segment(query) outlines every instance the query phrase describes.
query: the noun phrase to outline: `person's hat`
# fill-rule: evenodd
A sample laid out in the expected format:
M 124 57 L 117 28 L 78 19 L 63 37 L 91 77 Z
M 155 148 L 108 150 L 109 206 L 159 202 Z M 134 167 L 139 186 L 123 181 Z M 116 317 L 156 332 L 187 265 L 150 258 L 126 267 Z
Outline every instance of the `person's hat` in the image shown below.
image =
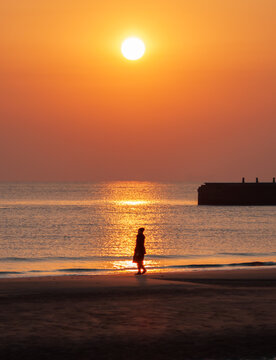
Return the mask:
M 140 228 L 137 230 L 143 232 L 145 229 L 144 228 Z

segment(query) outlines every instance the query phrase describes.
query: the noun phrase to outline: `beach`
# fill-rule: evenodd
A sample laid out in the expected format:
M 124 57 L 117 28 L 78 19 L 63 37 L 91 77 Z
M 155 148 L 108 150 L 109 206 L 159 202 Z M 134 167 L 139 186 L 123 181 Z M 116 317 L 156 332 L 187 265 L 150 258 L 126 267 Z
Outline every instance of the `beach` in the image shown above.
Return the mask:
M 1 324 L 0 341 L 0 358 L 5 359 L 190 359 L 273 359 L 276 355 L 276 269 L 252 268 L 254 269 L 185 271 L 174 273 L 154 273 L 141 276 L 128 275 L 72 276 L 62 276 L 0 279 Z

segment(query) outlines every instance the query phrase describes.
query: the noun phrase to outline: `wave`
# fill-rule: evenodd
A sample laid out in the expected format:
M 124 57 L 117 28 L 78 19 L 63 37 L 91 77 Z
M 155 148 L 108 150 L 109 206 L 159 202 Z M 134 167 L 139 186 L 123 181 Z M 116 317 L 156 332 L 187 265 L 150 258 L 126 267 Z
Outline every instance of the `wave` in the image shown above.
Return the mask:
M 253 261 L 255 262 L 239 263 L 235 263 L 228 265 L 231 266 L 275 266 L 276 264 L 276 262 L 269 262 Z
M 253 262 L 242 263 L 222 264 L 198 264 L 180 265 L 176 265 L 154 266 L 148 266 L 148 268 L 156 270 L 161 269 L 199 269 L 206 268 L 204 269 L 213 268 L 221 268 L 242 267 L 265 266 L 276 266 L 276 262 L 263 262 L 255 261 Z M 118 269 L 92 268 L 72 268 L 58 269 L 54 271 L 58 272 L 115 272 L 136 269 L 135 265 L 130 267 L 122 268 Z
M 247 252 L 249 253 L 241 252 L 221 252 L 223 253 L 219 253 L 216 255 L 235 256 L 267 256 L 276 255 L 276 252 L 265 253 L 261 253 Z
M 36 258 L 18 257 L 6 257 L 0 258 L 0 262 L 36 262 L 55 261 L 92 261 L 119 260 L 129 260 L 131 256 L 96 256 L 76 257 L 67 257 L 60 256 L 56 257 L 40 257 Z
M 115 273 L 127 271 L 136 270 L 135 265 L 123 268 L 114 268 L 110 269 L 104 268 L 83 268 L 79 267 L 73 268 L 63 268 L 48 270 L 39 270 L 13 271 L 0 271 L 0 277 L 13 276 L 13 277 L 22 276 L 26 277 L 29 276 L 35 276 L 36 273 L 38 277 L 39 276 L 43 276 L 47 274 L 47 276 L 56 275 L 59 273 L 63 273 L 64 275 L 75 274 L 102 274 Z M 268 262 L 254 261 L 252 262 L 247 262 L 224 264 L 198 264 L 176 265 L 154 266 L 147 266 L 148 269 L 157 270 L 172 270 L 176 271 L 187 270 L 195 270 L 206 269 L 204 270 L 221 269 L 245 268 L 252 267 L 271 267 L 276 266 L 276 262 L 270 261 Z
M 149 266 L 148 269 L 158 270 L 167 269 L 209 269 L 218 268 L 249 267 L 253 267 L 258 266 L 263 267 L 272 266 L 276 266 L 276 262 L 263 262 L 256 261 L 252 262 L 241 263 L 223 264 L 200 264 L 178 265 L 156 266 Z M 136 269 L 135 265 L 130 267 L 122 268 L 118 269 L 88 268 L 76 268 L 58 269 L 53 272 L 74 273 L 98 272 L 120 272 L 128 270 L 134 270 Z
M 104 272 L 110 271 L 114 271 L 114 269 L 104 269 L 88 268 L 72 268 L 68 269 L 59 269 L 55 271 L 60 272 L 93 272 L 106 271 Z
M 0 262 L 30 262 L 43 261 L 47 261 L 47 258 L 32 258 L 16 257 L 3 257 L 5 258 L 0 258 Z
M 253 262 L 240 263 L 224 264 L 200 264 L 180 265 L 170 265 L 162 267 L 163 268 L 185 268 L 189 269 L 204 268 L 214 268 L 243 267 L 265 266 L 276 266 L 276 262 L 263 262 L 255 261 Z

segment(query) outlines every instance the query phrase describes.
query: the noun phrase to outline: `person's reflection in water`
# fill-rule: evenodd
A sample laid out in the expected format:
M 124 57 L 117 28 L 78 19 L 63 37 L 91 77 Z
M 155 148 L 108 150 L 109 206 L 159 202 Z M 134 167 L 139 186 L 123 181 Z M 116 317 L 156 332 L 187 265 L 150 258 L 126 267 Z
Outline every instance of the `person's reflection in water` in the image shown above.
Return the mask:
M 144 228 L 140 228 L 139 227 L 138 232 L 136 239 L 136 245 L 133 258 L 133 262 L 138 264 L 137 265 L 138 271 L 136 275 L 140 275 L 145 273 L 147 271 L 145 268 L 143 264 L 144 259 L 144 255 L 146 254 L 145 246 L 144 245 L 145 241 L 145 237 L 143 233 L 145 229 Z

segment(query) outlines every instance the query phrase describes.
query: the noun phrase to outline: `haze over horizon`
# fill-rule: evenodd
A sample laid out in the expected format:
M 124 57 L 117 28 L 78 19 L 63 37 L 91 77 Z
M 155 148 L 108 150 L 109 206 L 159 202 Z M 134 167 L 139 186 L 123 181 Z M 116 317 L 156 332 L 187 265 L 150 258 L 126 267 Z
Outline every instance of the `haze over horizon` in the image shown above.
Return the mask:
M 202 181 L 240 181 L 242 176 L 248 181 L 255 181 L 256 176 L 261 181 L 271 181 L 276 175 L 275 153 L 276 111 L 276 34 L 275 30 L 276 4 L 275 0 L 224 0 L 169 1 L 143 0 L 136 3 L 124 0 L 96 2 L 88 0 L 50 0 L 44 3 L 33 0 L 3 0 L 0 5 L 0 147 L 0 181 L 92 181 L 107 180 Z M 137 36 L 145 42 L 146 52 L 141 59 L 131 62 L 124 58 L 120 51 L 121 42 L 129 36 Z

